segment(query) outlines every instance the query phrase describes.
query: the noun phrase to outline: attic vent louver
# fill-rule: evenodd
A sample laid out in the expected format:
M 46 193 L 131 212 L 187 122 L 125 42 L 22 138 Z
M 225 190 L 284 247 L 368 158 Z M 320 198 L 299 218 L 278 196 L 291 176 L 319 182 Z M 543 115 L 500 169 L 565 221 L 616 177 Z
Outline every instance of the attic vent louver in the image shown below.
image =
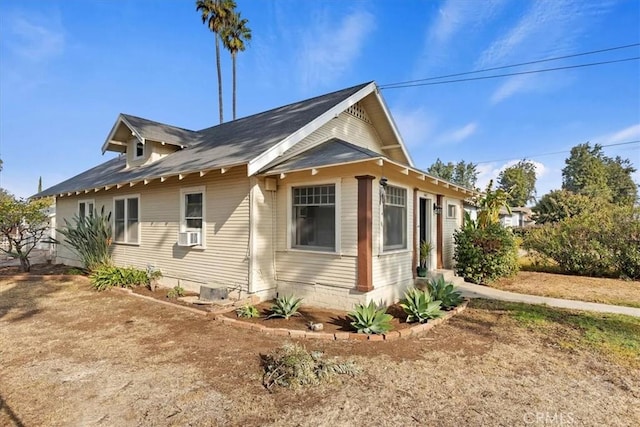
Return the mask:
M 347 109 L 346 112 L 347 113 L 370 124 L 371 124 L 371 122 L 369 118 L 364 109 L 359 103 L 357 103 Z

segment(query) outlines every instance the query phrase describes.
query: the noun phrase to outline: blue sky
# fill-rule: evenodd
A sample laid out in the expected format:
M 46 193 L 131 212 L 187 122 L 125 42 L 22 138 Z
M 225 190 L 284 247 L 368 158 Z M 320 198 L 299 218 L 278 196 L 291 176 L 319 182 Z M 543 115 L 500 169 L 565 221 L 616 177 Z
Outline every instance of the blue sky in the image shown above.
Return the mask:
M 19 196 L 33 195 L 40 175 L 46 188 L 114 156 L 99 150 L 120 111 L 187 128 L 200 129 L 217 123 L 217 93 L 213 36 L 201 23 L 192 1 L 124 0 L 51 0 L 34 7 L 19 0 L 1 0 L 0 5 L 0 156 L 4 162 L 0 185 Z M 640 42 L 640 1 L 554 0 L 362 1 L 240 0 L 237 5 L 253 31 L 253 42 L 238 58 L 238 113 L 240 117 L 370 80 L 383 84 L 512 64 Z M 640 140 L 640 60 L 609 65 L 472 82 L 383 90 L 384 96 L 417 166 L 425 169 L 438 157 L 445 161 L 467 160 L 479 163 L 481 185 L 497 175 L 501 168 L 526 156 L 539 163 L 538 196 L 560 186 L 565 153 L 537 157 L 533 155 L 567 150 L 581 142 L 608 144 Z M 506 70 L 529 70 L 640 56 L 639 47 Z M 605 148 L 606 155 L 627 157 L 640 168 L 640 143 Z M 229 55 L 223 54 L 225 119 L 231 119 L 231 71 Z

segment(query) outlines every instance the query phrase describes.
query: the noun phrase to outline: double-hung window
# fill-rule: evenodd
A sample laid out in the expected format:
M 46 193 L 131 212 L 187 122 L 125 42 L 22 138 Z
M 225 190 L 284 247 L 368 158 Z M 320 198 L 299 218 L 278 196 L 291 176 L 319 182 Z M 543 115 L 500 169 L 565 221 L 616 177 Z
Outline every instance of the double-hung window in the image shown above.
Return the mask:
M 143 157 L 144 157 L 144 153 L 145 145 L 141 142 L 136 142 L 134 146 L 135 147 L 134 158 L 135 159 L 139 159 Z
M 454 219 L 457 217 L 457 208 L 455 204 L 448 204 L 447 207 L 447 218 Z
M 192 188 L 186 188 L 181 190 L 181 219 L 180 232 L 196 232 L 200 233 L 199 241 L 201 246 L 204 246 L 204 232 L 206 223 L 205 218 L 205 187 L 196 187 Z
M 78 218 L 83 219 L 88 216 L 92 216 L 94 211 L 94 200 L 82 200 L 78 202 Z
M 390 250 L 405 249 L 407 246 L 407 189 L 391 186 L 387 186 L 385 190 L 385 194 L 383 212 L 384 217 L 383 222 L 384 236 L 383 249 L 386 251 Z
M 114 227 L 113 240 L 117 243 L 121 243 L 138 244 L 140 239 L 139 232 L 139 196 L 125 196 L 114 199 Z
M 292 188 L 292 248 L 336 252 L 336 184 L 325 185 L 297 187 Z

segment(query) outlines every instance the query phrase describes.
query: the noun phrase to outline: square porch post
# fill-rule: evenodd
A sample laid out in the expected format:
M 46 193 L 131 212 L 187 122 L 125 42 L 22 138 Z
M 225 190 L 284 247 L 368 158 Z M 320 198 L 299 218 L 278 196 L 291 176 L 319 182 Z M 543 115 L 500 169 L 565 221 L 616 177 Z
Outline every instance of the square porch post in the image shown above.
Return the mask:
M 361 292 L 367 292 L 373 290 L 372 273 L 372 248 L 373 244 L 372 229 L 372 212 L 373 182 L 374 176 L 366 175 L 354 177 L 358 180 L 357 211 L 358 238 L 357 255 L 357 278 L 356 289 Z

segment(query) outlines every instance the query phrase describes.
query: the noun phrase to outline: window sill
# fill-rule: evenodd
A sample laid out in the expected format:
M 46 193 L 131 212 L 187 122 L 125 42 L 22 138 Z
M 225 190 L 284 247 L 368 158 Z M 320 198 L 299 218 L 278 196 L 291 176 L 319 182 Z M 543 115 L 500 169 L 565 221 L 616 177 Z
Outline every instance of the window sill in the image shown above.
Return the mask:
M 382 252 L 378 254 L 378 257 L 389 255 L 401 254 L 406 253 L 410 253 L 411 251 L 410 249 L 404 248 L 403 249 L 399 249 L 385 250 Z
M 314 254 L 325 255 L 341 257 L 342 255 L 341 253 L 333 251 L 312 250 L 312 249 L 291 248 L 287 248 L 285 252 L 290 252 L 306 254 Z
M 113 241 L 112 244 L 117 245 L 123 246 L 127 246 L 138 247 L 142 245 L 139 243 L 118 242 Z

